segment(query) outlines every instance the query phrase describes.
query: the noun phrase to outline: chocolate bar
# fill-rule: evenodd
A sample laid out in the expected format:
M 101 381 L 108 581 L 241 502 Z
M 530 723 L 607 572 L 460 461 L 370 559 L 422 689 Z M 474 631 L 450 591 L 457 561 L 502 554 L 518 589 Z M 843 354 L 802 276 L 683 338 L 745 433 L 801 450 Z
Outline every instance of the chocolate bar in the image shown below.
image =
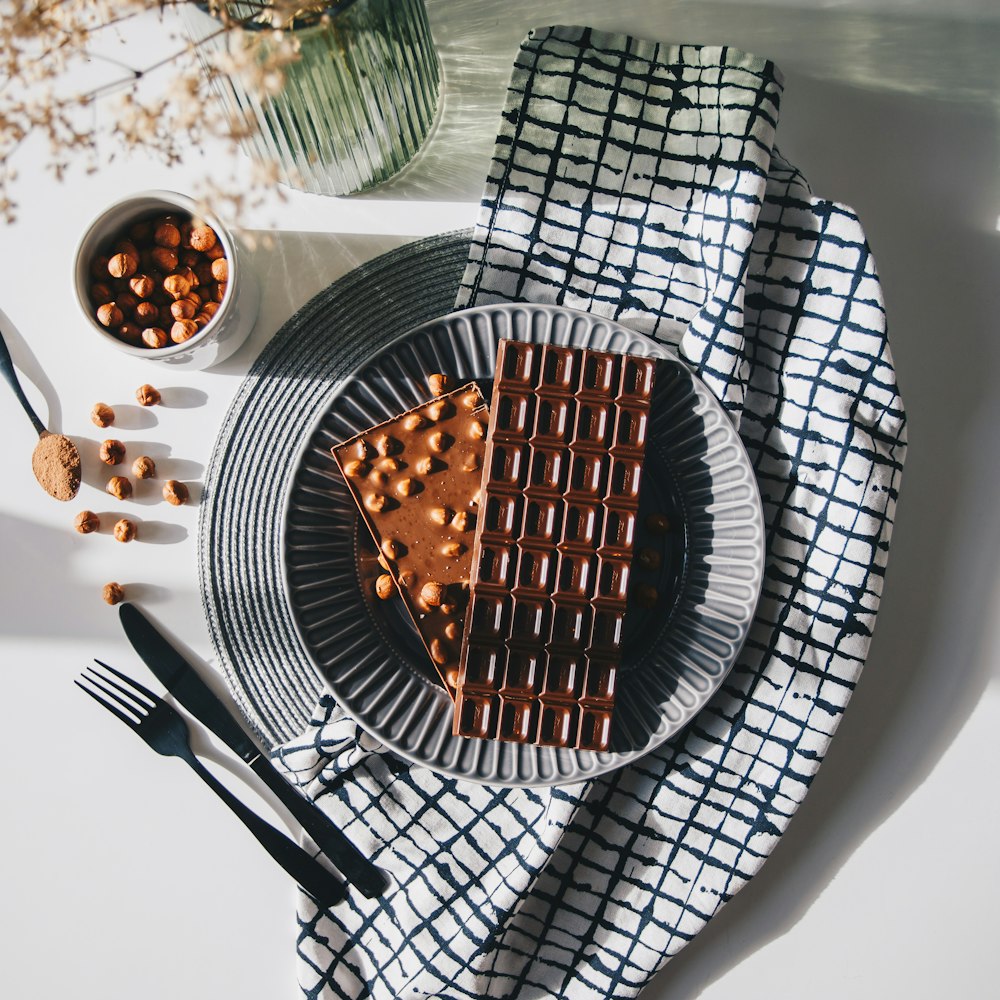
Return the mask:
M 454 720 L 455 735 L 582 749 L 608 749 L 614 699 L 655 368 L 653 359 L 554 345 L 502 341 L 499 347 L 484 463 L 480 520 L 473 547 L 470 603 L 466 617 Z
M 463 622 L 466 609 L 488 413 L 484 399 L 476 383 L 470 383 L 360 433 L 331 449 L 380 553 L 380 562 L 387 572 L 375 581 L 376 594 L 385 599 L 398 591 L 441 678 L 452 697 L 457 678 Z

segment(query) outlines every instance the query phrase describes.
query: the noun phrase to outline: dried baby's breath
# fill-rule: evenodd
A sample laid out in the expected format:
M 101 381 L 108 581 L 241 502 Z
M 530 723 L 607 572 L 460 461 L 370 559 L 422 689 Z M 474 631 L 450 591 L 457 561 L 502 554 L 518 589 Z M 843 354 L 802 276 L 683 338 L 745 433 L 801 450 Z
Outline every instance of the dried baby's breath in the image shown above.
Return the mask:
M 305 5 L 299 0 L 276 0 L 264 3 L 209 3 L 217 25 L 196 43 L 174 29 L 164 32 L 166 45 L 153 61 L 142 62 L 132 46 L 124 44 L 124 32 L 144 19 L 161 20 L 196 0 L 0 0 L 0 218 L 13 222 L 17 208 L 11 193 L 16 174 L 11 162 L 13 154 L 33 136 L 42 136 L 48 144 L 48 167 L 59 180 L 73 162 L 92 172 L 119 150 L 143 149 L 172 165 L 210 140 L 227 142 L 233 149 L 257 127 L 255 120 L 229 115 L 217 100 L 214 85 L 220 75 L 238 79 L 252 99 L 265 100 L 283 89 L 287 67 L 299 58 L 297 39 L 285 29 L 304 19 L 321 19 L 322 5 Z M 222 189 L 234 215 L 243 208 L 248 197 L 260 197 L 275 184 L 277 168 L 255 167 L 250 190 Z M 114 143 L 106 151 L 100 146 L 101 123 L 114 122 Z M 93 77 L 94 68 L 103 69 L 103 79 L 77 90 L 70 81 Z

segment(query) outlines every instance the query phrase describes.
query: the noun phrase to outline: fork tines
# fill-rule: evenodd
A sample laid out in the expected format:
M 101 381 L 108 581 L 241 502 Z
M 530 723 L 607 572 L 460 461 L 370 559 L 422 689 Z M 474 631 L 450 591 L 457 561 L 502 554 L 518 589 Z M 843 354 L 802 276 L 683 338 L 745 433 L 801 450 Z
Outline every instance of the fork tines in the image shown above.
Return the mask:
M 92 667 L 86 667 L 80 680 L 74 680 L 75 684 L 132 728 L 136 728 L 141 720 L 154 708 L 159 700 L 155 694 L 136 681 L 123 674 L 102 661 L 94 659 L 96 663 L 124 683 L 126 687 Z M 125 710 L 124 712 L 106 699 L 111 699 Z M 99 689 L 106 698 L 93 689 Z

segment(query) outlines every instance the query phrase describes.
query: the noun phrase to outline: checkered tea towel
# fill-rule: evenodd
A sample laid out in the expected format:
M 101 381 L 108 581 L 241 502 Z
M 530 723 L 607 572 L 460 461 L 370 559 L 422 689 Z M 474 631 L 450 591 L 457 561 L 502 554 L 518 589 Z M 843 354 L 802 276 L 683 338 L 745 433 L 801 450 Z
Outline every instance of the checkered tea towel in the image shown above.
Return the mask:
M 517 57 L 458 307 L 501 301 L 558 303 L 599 313 L 675 346 L 725 404 L 749 451 L 763 496 L 768 550 L 763 593 L 749 640 L 721 689 L 684 733 L 636 764 L 590 782 L 544 790 L 492 789 L 441 777 L 388 754 L 325 699 L 308 731 L 279 752 L 300 782 L 393 877 L 393 888 L 378 901 L 359 897 L 324 913 L 301 897 L 299 946 L 301 989 L 310 998 L 620 998 L 633 996 L 759 870 L 809 788 L 861 672 L 875 624 L 905 446 L 903 413 L 888 346 L 878 276 L 859 221 L 849 208 L 813 196 L 804 179 L 774 148 L 782 76 L 769 61 L 728 48 L 661 44 L 574 27 L 549 27 L 530 32 Z

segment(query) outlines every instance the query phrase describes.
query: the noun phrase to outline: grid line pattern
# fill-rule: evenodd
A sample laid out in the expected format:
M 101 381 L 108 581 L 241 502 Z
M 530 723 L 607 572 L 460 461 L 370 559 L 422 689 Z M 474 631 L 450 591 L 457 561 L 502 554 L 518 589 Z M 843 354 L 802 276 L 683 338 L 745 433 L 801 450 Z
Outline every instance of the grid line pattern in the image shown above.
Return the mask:
M 594 781 L 549 789 L 494 789 L 455 781 L 397 760 L 367 737 L 326 697 L 306 731 L 278 752 L 300 783 L 395 880 L 392 889 L 378 901 L 355 896 L 332 912 L 319 912 L 302 896 L 299 915 L 300 985 L 307 998 L 632 997 L 759 870 L 809 789 L 864 665 L 879 604 L 905 447 L 905 417 L 895 381 L 877 272 L 860 224 L 850 208 L 814 197 L 799 172 L 773 148 L 781 77 L 769 62 L 730 49 L 665 45 L 560 26 L 532 31 L 518 56 L 458 305 L 527 299 L 589 309 L 675 345 L 726 405 L 752 459 L 763 499 L 768 545 L 763 593 L 748 640 L 720 691 L 682 734 L 638 762 Z

